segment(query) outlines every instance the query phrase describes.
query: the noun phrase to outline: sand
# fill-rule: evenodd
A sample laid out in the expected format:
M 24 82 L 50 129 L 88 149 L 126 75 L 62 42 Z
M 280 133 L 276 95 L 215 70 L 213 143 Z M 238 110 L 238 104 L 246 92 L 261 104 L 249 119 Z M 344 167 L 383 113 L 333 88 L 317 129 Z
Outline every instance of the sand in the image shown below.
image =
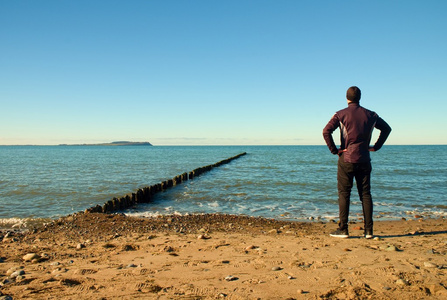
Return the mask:
M 20 232 L 0 233 L 0 299 L 447 299 L 447 219 L 415 218 L 397 221 L 375 221 L 376 239 L 368 240 L 361 237 L 363 231 L 360 223 L 350 225 L 350 239 L 339 239 L 328 236 L 337 226 L 334 222 L 286 222 L 247 217 L 222 215 L 168 216 L 150 219 L 132 218 L 117 214 L 81 213 L 65 217 L 26 233 Z

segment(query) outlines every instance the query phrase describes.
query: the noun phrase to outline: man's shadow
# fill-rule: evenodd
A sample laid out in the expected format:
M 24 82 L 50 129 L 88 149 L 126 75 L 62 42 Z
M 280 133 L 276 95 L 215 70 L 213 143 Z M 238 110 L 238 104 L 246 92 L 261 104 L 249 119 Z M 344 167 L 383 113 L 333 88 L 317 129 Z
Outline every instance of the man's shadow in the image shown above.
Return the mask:
M 430 236 L 443 234 L 447 234 L 447 230 L 445 231 L 439 231 L 421 232 L 409 233 L 405 234 L 389 235 L 383 234 L 385 235 L 379 234 L 374 234 L 374 238 L 377 237 L 383 239 L 395 238 L 406 237 L 428 236 Z M 350 236 L 350 238 L 354 238 L 363 239 L 365 238 L 362 236 Z
M 398 235 L 375 235 L 375 237 L 384 238 L 382 239 L 390 238 L 409 237 L 426 236 L 430 236 L 442 234 L 447 234 L 447 230 L 445 231 L 439 231 L 421 232 L 410 233 Z

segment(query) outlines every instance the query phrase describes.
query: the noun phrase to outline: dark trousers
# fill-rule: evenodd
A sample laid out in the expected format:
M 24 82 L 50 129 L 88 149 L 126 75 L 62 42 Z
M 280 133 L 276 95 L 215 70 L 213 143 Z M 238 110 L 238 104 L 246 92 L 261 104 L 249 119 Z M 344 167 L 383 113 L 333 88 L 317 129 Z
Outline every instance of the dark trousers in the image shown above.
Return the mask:
M 339 228 L 343 230 L 348 228 L 348 222 L 350 202 L 351 191 L 353 184 L 353 179 L 355 179 L 360 200 L 362 204 L 365 230 L 373 230 L 373 221 L 372 217 L 373 213 L 373 204 L 370 189 L 370 180 L 372 167 L 370 162 L 364 163 L 349 163 L 345 162 L 342 154 L 338 161 L 338 170 L 337 175 L 338 187 L 339 217 L 340 219 Z

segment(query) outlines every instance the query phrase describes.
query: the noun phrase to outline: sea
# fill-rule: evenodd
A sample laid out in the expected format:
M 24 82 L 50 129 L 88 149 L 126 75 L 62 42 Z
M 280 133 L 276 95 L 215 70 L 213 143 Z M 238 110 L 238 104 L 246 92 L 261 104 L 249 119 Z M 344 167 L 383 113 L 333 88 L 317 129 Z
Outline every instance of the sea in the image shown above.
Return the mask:
M 184 215 L 211 213 L 242 215 L 287 220 L 305 221 L 337 219 L 338 213 L 336 173 L 337 169 L 337 156 L 330 153 L 326 146 L 64 146 L 0 146 L 0 226 L 24 226 L 32 220 L 52 219 L 82 211 L 97 204 L 101 205 L 115 197 L 119 197 L 203 166 L 209 165 L 246 151 L 246 155 L 156 195 L 151 203 L 141 204 L 121 212 L 127 215 L 146 217 L 175 214 Z M 382 219 L 398 219 L 417 215 L 431 217 L 447 216 L 447 145 L 385 145 L 380 151 L 371 153 L 373 166 L 372 181 L 372 193 L 374 204 L 374 217 Z M 362 214 L 361 204 L 354 185 L 351 200 L 351 219 L 360 219 Z

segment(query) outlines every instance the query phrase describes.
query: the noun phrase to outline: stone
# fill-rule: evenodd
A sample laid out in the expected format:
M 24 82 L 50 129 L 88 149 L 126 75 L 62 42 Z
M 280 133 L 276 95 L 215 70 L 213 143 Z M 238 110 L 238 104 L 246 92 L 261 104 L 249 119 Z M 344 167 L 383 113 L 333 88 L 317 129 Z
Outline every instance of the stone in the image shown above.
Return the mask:
M 38 254 L 34 253 L 29 253 L 24 256 L 23 255 L 23 260 L 26 261 L 31 261 L 40 259 L 40 256 Z
M 392 252 L 393 251 L 400 251 L 396 246 L 392 245 L 388 245 L 386 246 L 381 246 L 380 249 L 383 250 Z
M 206 239 L 204 240 L 209 239 L 211 238 L 211 237 L 207 235 L 203 234 L 199 235 L 197 239 Z
M 9 277 L 11 278 L 15 278 L 19 276 L 25 275 L 25 271 L 23 270 L 16 270 L 18 271 L 14 271 Z
M 278 271 L 282 270 L 282 268 L 278 266 L 274 266 L 276 267 L 272 267 L 272 271 Z
M 408 281 L 407 281 L 403 279 L 398 279 L 397 281 L 396 279 L 396 284 L 398 285 L 405 286 L 409 285 Z
M 437 268 L 438 266 L 436 264 L 429 262 L 424 262 L 424 267 L 429 268 Z
M 230 275 L 228 276 L 226 276 L 225 279 L 227 281 L 234 281 L 239 279 L 240 278 Z

